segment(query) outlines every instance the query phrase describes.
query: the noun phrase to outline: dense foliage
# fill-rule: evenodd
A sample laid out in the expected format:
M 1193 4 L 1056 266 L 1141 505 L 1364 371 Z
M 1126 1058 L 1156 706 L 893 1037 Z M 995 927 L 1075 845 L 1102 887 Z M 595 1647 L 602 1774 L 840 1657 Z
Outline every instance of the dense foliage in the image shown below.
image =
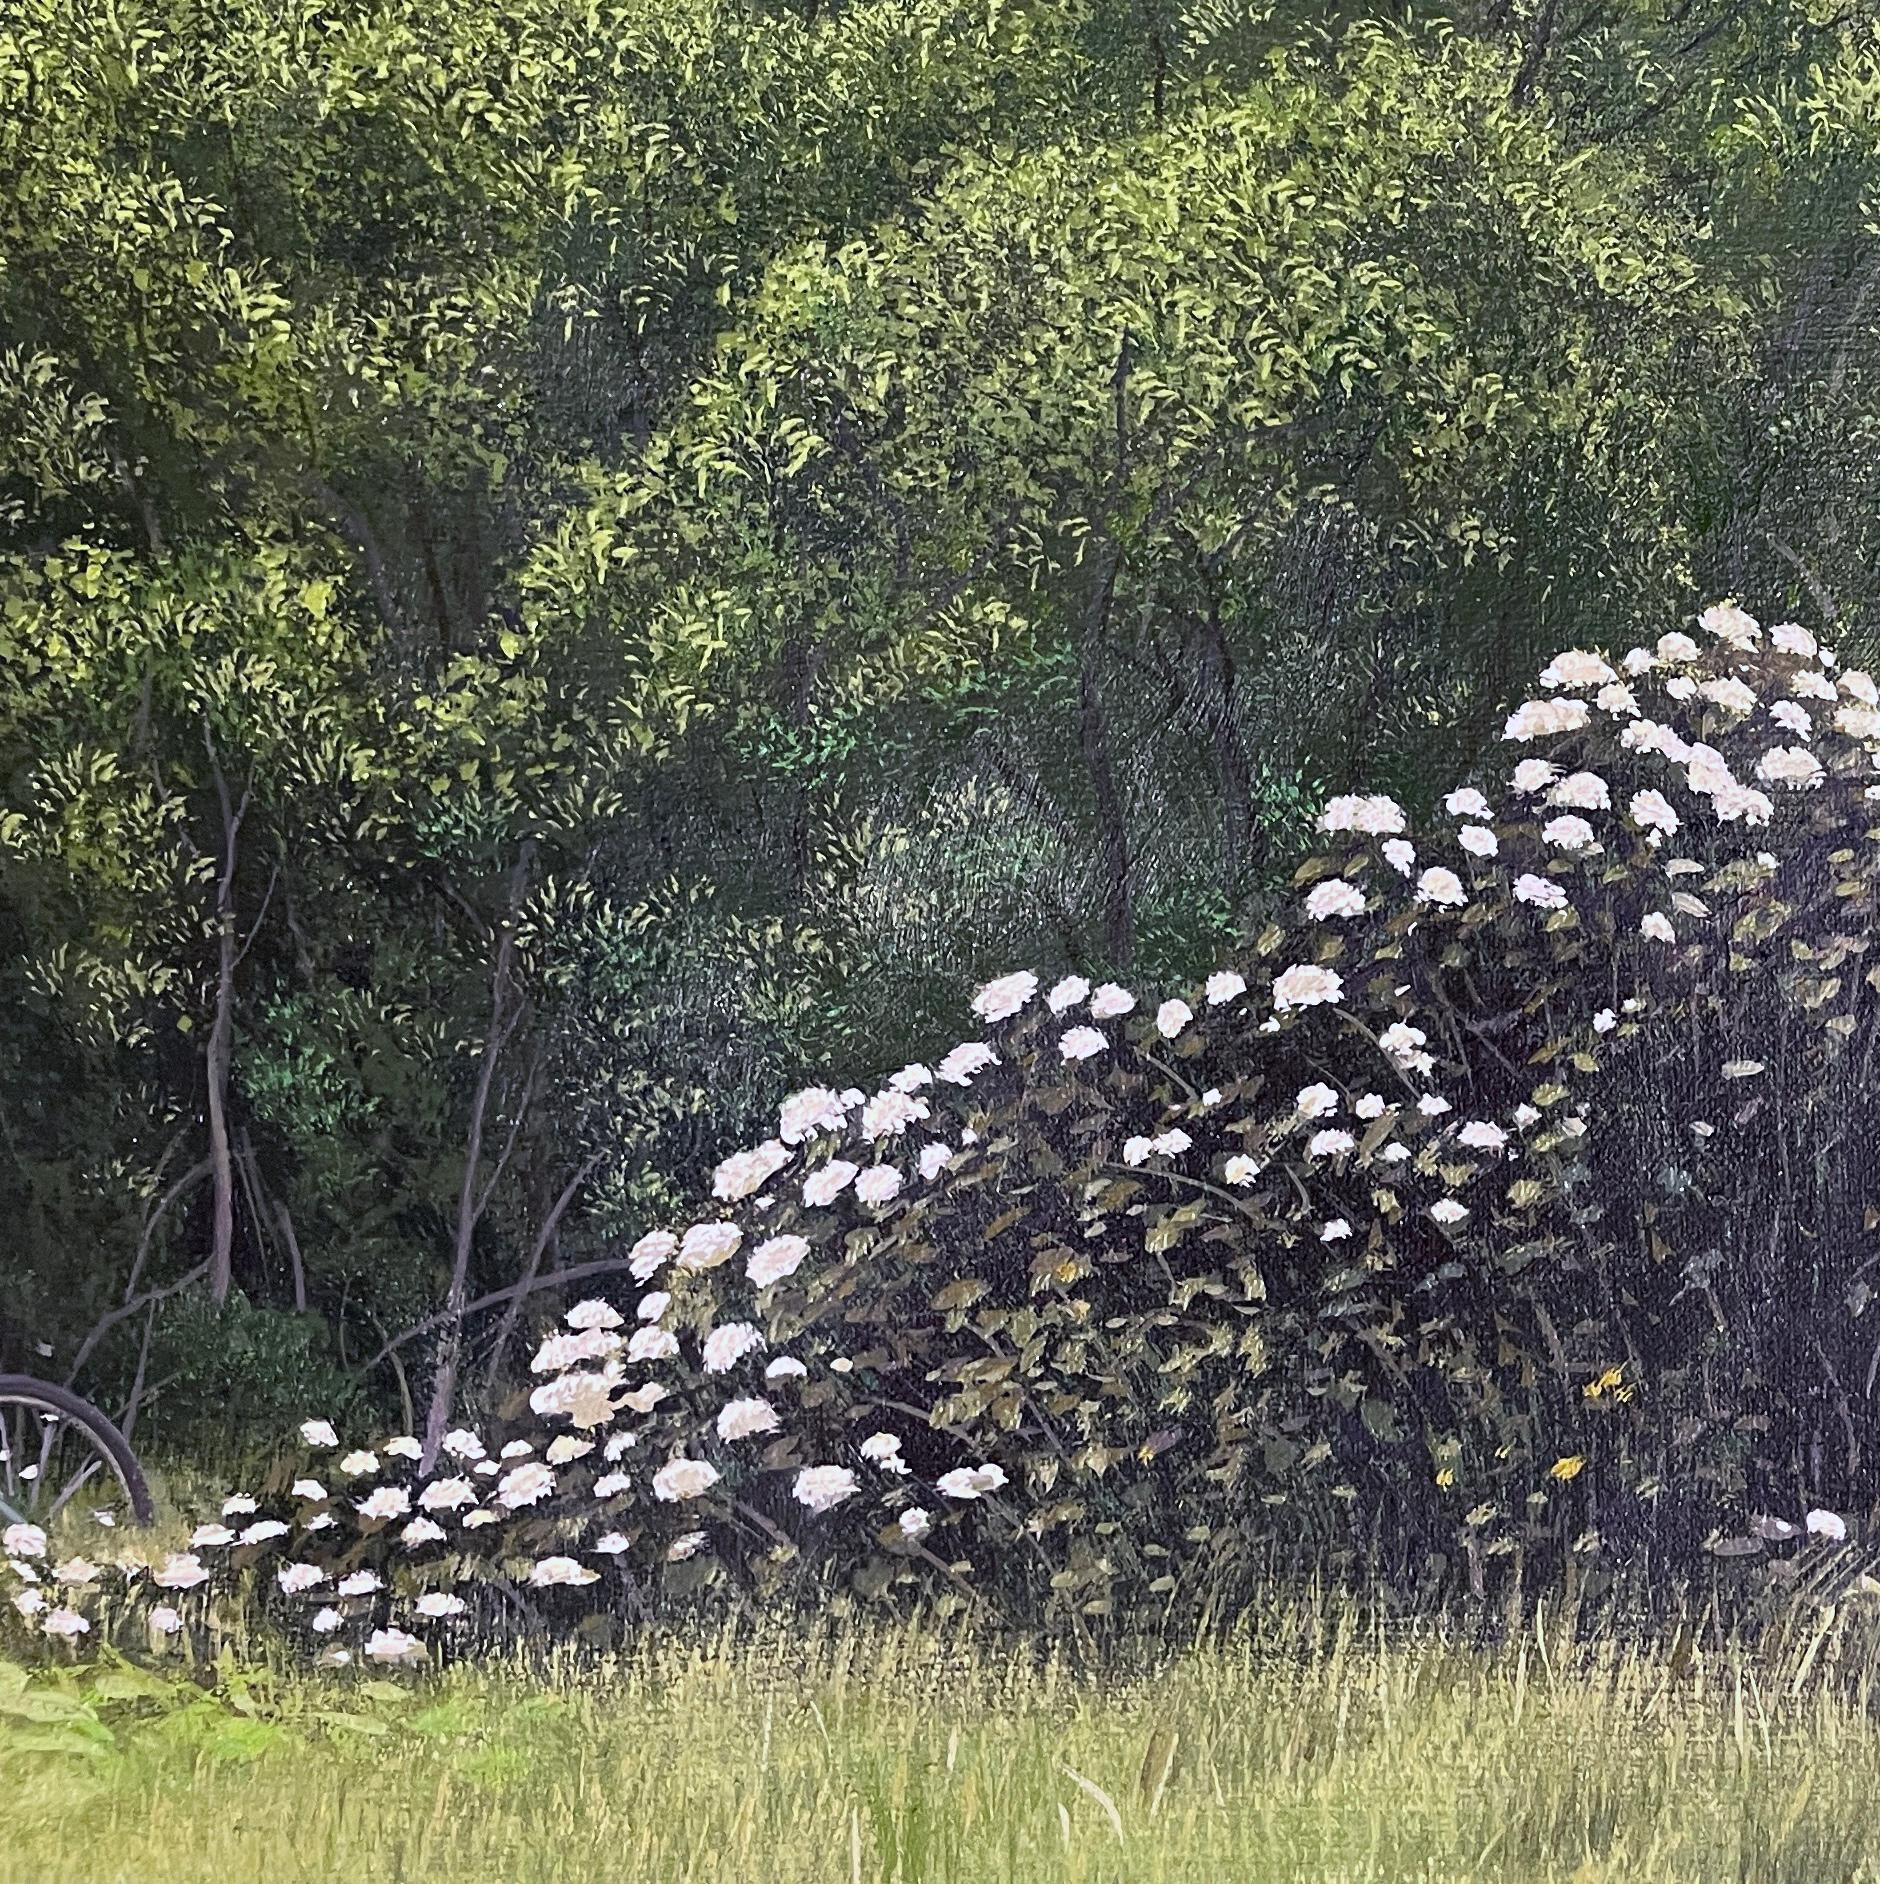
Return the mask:
M 1616 661 L 1579 649 L 1556 656 L 1502 732 L 1525 756 L 1445 795 L 1441 818 L 1413 844 L 1404 808 L 1386 794 L 1336 796 L 1317 821 L 1332 847 L 1299 868 L 1290 905 L 1239 960 L 1153 1008 L 1119 983 L 1008 973 L 974 997 L 985 1032 L 865 1093 L 814 1085 L 784 1099 L 774 1136 L 717 1164 L 715 1215 L 638 1239 L 632 1313 L 589 1298 L 535 1352 L 530 1438 L 458 1429 L 346 1449 L 331 1422 L 303 1426 L 307 1447 L 148 1573 L 143 1589 L 191 1591 L 252 1569 L 304 1621 L 384 1660 L 416 1652 L 412 1622 L 450 1623 L 521 1590 L 608 1614 L 647 1600 L 650 1575 L 772 1588 L 829 1567 L 861 1594 L 984 1599 L 1022 1617 L 1232 1604 L 1280 1542 L 1322 1566 L 1361 1558 L 1409 1573 L 1460 1560 L 1476 1589 L 1525 1564 L 1655 1572 L 1827 1538 L 1880 1509 L 1880 1477 L 1857 1410 L 1872 1382 L 1868 1237 L 1880 1217 L 1870 1072 L 1880 1033 L 1880 966 L 1867 965 L 1880 872 L 1880 688 L 1803 630 L 1722 605 Z M 80 1555 L 39 1588 L 45 1533 L 17 1526 L 6 1537 L 22 1613 L 72 1630 L 100 1572 Z M 610 1578 L 604 1603 L 564 1596 Z
M 435 1442 L 453 1409 L 493 1411 L 516 1378 L 537 1281 L 577 1291 L 702 1192 L 702 1172 L 819 1066 L 872 1077 L 956 1039 L 967 989 L 1005 963 L 1171 986 L 1260 938 L 1303 852 L 1308 808 L 1361 778 L 1421 809 L 1552 645 L 1652 637 L 1692 591 L 1757 593 L 1838 632 L 1864 609 L 1876 561 L 1871 329 L 1878 38 L 1860 6 L 1631 0 L 1576 16 L 1547 0 L 1402 10 L 1207 0 L 626 0 L 450 6 L 0 0 L 0 1271 L 0 1362 L 72 1378 L 155 1437 L 238 1436 L 353 1396 Z M 1839 1246 L 1808 1289 L 1838 1291 Z

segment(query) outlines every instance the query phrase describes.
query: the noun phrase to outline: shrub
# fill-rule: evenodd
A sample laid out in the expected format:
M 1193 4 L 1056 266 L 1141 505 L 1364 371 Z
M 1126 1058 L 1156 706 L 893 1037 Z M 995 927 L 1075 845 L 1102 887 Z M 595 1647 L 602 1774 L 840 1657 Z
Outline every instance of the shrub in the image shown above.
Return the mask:
M 869 1594 L 968 1590 L 1023 1614 L 1231 1600 L 1237 1580 L 1280 1548 L 1323 1561 L 1464 1556 L 1478 1589 L 1510 1558 L 1690 1567 L 1701 1547 L 1752 1555 L 1790 1527 L 1767 1512 L 1869 1501 L 1874 1468 L 1858 1411 L 1872 1388 L 1873 1065 L 1880 964 L 1868 964 L 1880 821 L 1876 687 L 1792 624 L 1768 631 L 1727 603 L 1615 663 L 1583 650 L 1559 655 L 1504 729 L 1519 757 L 1449 794 L 1435 829 L 1412 842 L 1404 810 L 1382 795 L 1335 798 L 1293 907 L 1239 963 L 1154 1008 L 1123 988 L 1010 974 L 978 991 L 985 1035 L 868 1093 L 813 1087 L 784 1101 L 776 1138 L 717 1167 L 712 1218 L 634 1247 L 635 1308 L 583 1302 L 537 1352 L 531 1411 L 559 1429 L 482 1458 L 484 1440 L 456 1434 L 429 1483 L 460 1476 L 448 1509 L 405 1468 L 417 1441 L 340 1461 L 344 1486 L 273 1487 L 285 1534 L 234 1546 L 237 1566 L 283 1548 L 322 1573 L 297 1595 L 348 1641 L 382 1624 L 384 1592 L 334 1604 L 337 1576 L 365 1572 L 395 1589 L 394 1626 L 411 1630 L 416 1589 L 472 1576 L 593 1609 L 587 1584 L 739 1578 L 762 1590 L 819 1567 Z

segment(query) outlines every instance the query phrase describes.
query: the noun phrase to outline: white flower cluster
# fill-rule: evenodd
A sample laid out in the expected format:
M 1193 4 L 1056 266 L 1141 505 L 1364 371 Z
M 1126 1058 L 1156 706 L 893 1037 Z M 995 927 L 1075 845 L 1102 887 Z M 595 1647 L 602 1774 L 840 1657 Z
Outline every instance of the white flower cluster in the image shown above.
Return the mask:
M 1676 881 L 1704 868 L 1689 858 L 1656 859 L 1679 833 L 1770 825 L 1781 793 L 1819 792 L 1838 773 L 1874 787 L 1880 690 L 1792 623 L 1768 631 L 1731 603 L 1696 618 L 1711 647 L 1678 631 L 1619 660 L 1571 649 L 1541 670 L 1542 694 L 1508 716 L 1503 738 L 1522 747 L 1558 740 L 1561 760 L 1534 752 L 1511 766 L 1500 803 L 1481 785 L 1452 790 L 1443 809 L 1457 824 L 1450 857 L 1419 859 L 1404 808 L 1383 794 L 1334 797 L 1318 827 L 1350 847 L 1308 885 L 1263 1005 L 1240 968 L 1220 967 L 1191 998 L 1168 997 L 1141 1016 L 1132 990 L 1067 974 L 1045 992 L 1030 970 L 998 976 L 972 997 L 975 1019 L 1011 1037 L 960 1042 L 931 1065 L 908 1065 L 873 1093 L 813 1084 L 783 1099 L 775 1137 L 725 1158 L 713 1171 L 712 1199 L 745 1212 L 645 1234 L 624 1261 L 642 1293 L 631 1320 L 600 1298 L 578 1302 L 533 1353 L 531 1410 L 570 1427 L 543 1445 L 513 1439 L 494 1456 L 474 1431 L 451 1431 L 426 1471 L 410 1434 L 347 1451 L 330 1421 L 309 1418 L 299 1435 L 310 1452 L 335 1454 L 342 1495 L 308 1475 L 293 1482 L 290 1516 L 264 1516 L 246 1493 L 196 1529 L 183 1552 L 101 1568 L 73 1555 L 44 1571 L 46 1534 L 16 1523 L 2 1538 L 17 1613 L 50 1635 L 76 1638 L 91 1626 L 76 1604 L 114 1572 L 182 1600 L 211 1582 L 221 1561 L 250 1561 L 279 1545 L 274 1587 L 314 1609 L 307 1626 L 322 1639 L 346 1633 L 366 1659 L 395 1665 L 425 1654 L 420 1624 L 449 1624 L 468 1612 L 443 1569 L 471 1533 L 527 1513 L 555 1513 L 569 1548 L 537 1557 L 525 1580 L 538 1591 L 585 1587 L 641 1549 L 681 1563 L 713 1548 L 708 1527 L 667 1538 L 655 1522 L 665 1506 L 728 1518 L 763 1470 L 788 1471 L 791 1500 L 811 1519 L 884 1497 L 907 1549 L 922 1549 L 942 1510 L 993 1501 L 1011 1482 L 992 1459 L 953 1465 L 928 1481 L 938 1508 L 910 1503 L 921 1484 L 895 1433 L 877 1430 L 840 1458 L 764 1466 L 765 1442 L 790 1434 L 793 1391 L 813 1379 L 820 1400 L 855 1364 L 778 1336 L 773 1306 L 825 1283 L 814 1257 L 838 1264 L 845 1237 L 882 1235 L 885 1212 L 980 1156 L 980 1133 L 964 1109 L 980 1075 L 1030 1054 L 1060 1082 L 1092 1081 L 1125 1047 L 1180 1058 L 1193 1044 L 1197 1009 L 1242 1008 L 1253 1033 L 1284 1032 L 1364 986 L 1373 1071 L 1321 1077 L 1238 1119 L 1218 1086 L 1107 1143 L 1102 1156 L 1241 1209 L 1264 1180 L 1319 1242 L 1354 1242 L 1391 1220 L 1432 1226 L 1437 1248 L 1478 1219 L 1478 1194 L 1538 1150 L 1570 1149 L 1589 1129 L 1564 1080 L 1551 1079 L 1500 1118 L 1445 1093 L 1442 1020 L 1418 1008 L 1407 980 L 1384 1003 L 1377 984 L 1401 951 L 1366 947 L 1392 925 L 1465 925 L 1485 903 L 1543 931 L 1595 912 L 1608 859 L 1632 858 L 1642 882 L 1664 882 L 1664 908 L 1643 911 L 1636 932 L 1664 946 L 1710 912 Z M 337 1577 L 322 1559 L 326 1532 L 380 1539 L 431 1583 L 393 1605 L 384 1579 L 368 1568 Z M 1600 716 L 1617 728 L 1611 745 L 1655 781 L 1620 783 L 1573 761 Z M 1584 1057 L 1637 1022 L 1642 994 L 1586 1015 L 1573 1049 Z M 1717 742 L 1763 741 L 1745 780 Z M 149 1610 L 159 1633 L 184 1626 L 173 1602 Z M 1731 1060 L 1723 1077 L 1754 1078 L 1761 1062 Z M 1363 1172 L 1331 1210 L 1317 1196 Z M 749 1313 L 726 1313 L 742 1288 Z M 1382 1214 L 1363 1222 L 1358 1194 Z

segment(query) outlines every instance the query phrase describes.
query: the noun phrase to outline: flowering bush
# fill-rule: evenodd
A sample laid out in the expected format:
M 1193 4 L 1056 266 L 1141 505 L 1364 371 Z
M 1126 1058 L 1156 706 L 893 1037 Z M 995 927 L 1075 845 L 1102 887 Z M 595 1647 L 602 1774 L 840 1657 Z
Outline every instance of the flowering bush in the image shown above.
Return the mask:
M 974 998 L 984 1034 L 868 1093 L 815 1086 L 784 1100 L 775 1138 L 718 1166 L 711 1219 L 643 1237 L 631 1252 L 637 1302 L 581 1302 L 535 1354 L 531 1437 L 452 1433 L 428 1475 L 409 1437 L 351 1451 L 319 1420 L 250 1523 L 211 1523 L 141 1578 L 165 1618 L 224 1560 L 249 1569 L 335 1653 L 398 1661 L 467 1624 L 466 1582 L 592 1608 L 664 1578 L 772 1577 L 807 1560 L 837 1563 L 868 1594 L 909 1584 L 1100 1613 L 1135 1599 L 1202 1600 L 1279 1537 L 1305 1550 L 1463 1555 L 1479 1588 L 1500 1557 L 1756 1551 L 1799 1527 L 1749 1511 L 1788 1505 L 1816 1537 L 1872 1480 L 1861 1412 L 1875 1386 L 1873 1070 L 1880 963 L 1868 962 L 1880 828 L 1880 693 L 1794 624 L 1768 630 L 1730 603 L 1622 658 L 1563 652 L 1505 724 L 1515 761 L 1451 792 L 1428 833 L 1383 795 L 1334 798 L 1289 914 L 1202 986 L 1152 1006 L 1120 986 L 1007 974 Z M 53 1634 L 83 1627 L 74 1581 L 8 1537 L 23 1612 Z

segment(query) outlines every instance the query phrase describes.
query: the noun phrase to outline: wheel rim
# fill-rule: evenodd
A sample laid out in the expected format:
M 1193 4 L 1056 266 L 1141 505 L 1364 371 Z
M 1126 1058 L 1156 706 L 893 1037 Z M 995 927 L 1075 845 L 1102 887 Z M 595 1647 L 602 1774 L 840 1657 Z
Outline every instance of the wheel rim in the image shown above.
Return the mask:
M 24 1397 L 0 1396 L 0 1517 L 6 1524 L 23 1523 L 47 1530 L 72 1515 L 102 1513 L 97 1522 L 100 1529 L 134 1522 L 130 1492 L 109 1452 L 83 1423 L 65 1412 Z

